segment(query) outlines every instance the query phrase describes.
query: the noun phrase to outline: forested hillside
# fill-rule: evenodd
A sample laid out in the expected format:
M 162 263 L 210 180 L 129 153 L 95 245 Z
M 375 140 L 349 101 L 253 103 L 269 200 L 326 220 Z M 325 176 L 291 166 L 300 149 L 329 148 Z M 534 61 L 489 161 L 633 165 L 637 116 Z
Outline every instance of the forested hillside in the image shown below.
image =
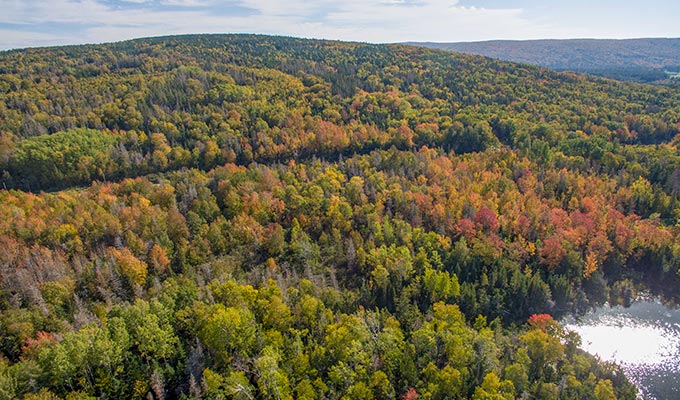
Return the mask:
M 0 398 L 417 399 L 635 399 L 635 389 L 618 369 L 578 350 L 580 339 L 552 319 L 605 303 L 628 304 L 641 289 L 673 302 L 678 299 L 680 258 L 680 90 L 604 80 L 443 51 L 397 45 L 374 45 L 246 35 L 206 35 L 146 39 L 103 45 L 20 50 L 0 53 L 0 247 Z
M 522 41 L 504 40 L 497 40 L 478 42 L 440 43 L 413 43 L 422 46 L 481 55 L 498 59 L 537 65 L 561 71 L 577 71 L 620 80 L 662 84 L 677 84 L 680 70 L 680 38 L 644 38 L 642 39 L 577 39 L 555 40 L 526 40 Z

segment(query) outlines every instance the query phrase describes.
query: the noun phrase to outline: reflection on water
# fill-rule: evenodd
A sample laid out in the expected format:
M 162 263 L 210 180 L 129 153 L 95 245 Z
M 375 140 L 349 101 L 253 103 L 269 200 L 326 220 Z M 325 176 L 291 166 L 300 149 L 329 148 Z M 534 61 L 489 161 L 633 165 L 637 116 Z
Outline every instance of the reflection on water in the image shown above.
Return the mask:
M 630 308 L 616 307 L 603 307 L 575 321 L 567 321 L 566 328 L 576 331 L 582 338 L 582 348 L 604 360 L 613 361 L 621 365 L 629 379 L 640 389 L 641 398 L 657 400 L 668 399 L 680 399 L 680 310 L 671 310 L 656 301 L 640 301 L 632 304 Z

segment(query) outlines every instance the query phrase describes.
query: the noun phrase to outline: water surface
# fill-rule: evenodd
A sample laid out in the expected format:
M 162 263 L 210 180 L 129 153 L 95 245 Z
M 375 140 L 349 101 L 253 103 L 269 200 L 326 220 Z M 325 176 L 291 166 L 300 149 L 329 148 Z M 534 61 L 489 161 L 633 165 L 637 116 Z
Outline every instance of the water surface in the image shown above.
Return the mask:
M 621 306 L 600 308 L 576 320 L 566 321 L 566 328 L 576 331 L 582 338 L 582 348 L 592 354 L 598 355 L 601 359 L 615 362 L 621 366 L 630 380 L 639 388 L 641 394 L 640 398 L 652 400 L 680 399 L 680 310 L 670 309 L 655 300 L 635 301 L 628 309 Z

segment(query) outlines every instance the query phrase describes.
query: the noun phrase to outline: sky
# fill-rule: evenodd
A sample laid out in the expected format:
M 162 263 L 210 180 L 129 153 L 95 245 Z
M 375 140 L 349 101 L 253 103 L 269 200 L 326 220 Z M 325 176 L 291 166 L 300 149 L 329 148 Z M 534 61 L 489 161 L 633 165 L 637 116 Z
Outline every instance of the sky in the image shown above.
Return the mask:
M 142 37 L 194 33 L 255 33 L 378 43 L 412 41 L 456 42 L 499 39 L 594 38 L 680 37 L 680 0 L 379 0 L 101 0 L 0 0 L 0 49 L 72 44 L 112 42 Z

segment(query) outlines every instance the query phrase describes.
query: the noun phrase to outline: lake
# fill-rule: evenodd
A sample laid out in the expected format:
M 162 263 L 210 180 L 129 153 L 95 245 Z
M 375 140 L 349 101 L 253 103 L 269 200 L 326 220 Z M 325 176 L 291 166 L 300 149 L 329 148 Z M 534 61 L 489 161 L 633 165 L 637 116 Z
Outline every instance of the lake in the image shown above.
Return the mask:
M 582 338 L 582 348 L 592 354 L 598 355 L 601 359 L 615 362 L 622 367 L 628 377 L 640 390 L 640 398 L 652 400 L 680 399 L 680 310 L 670 309 L 654 300 L 635 301 L 628 309 L 621 306 L 612 307 L 604 306 L 575 320 L 566 320 L 564 324 L 566 328 L 576 331 Z

